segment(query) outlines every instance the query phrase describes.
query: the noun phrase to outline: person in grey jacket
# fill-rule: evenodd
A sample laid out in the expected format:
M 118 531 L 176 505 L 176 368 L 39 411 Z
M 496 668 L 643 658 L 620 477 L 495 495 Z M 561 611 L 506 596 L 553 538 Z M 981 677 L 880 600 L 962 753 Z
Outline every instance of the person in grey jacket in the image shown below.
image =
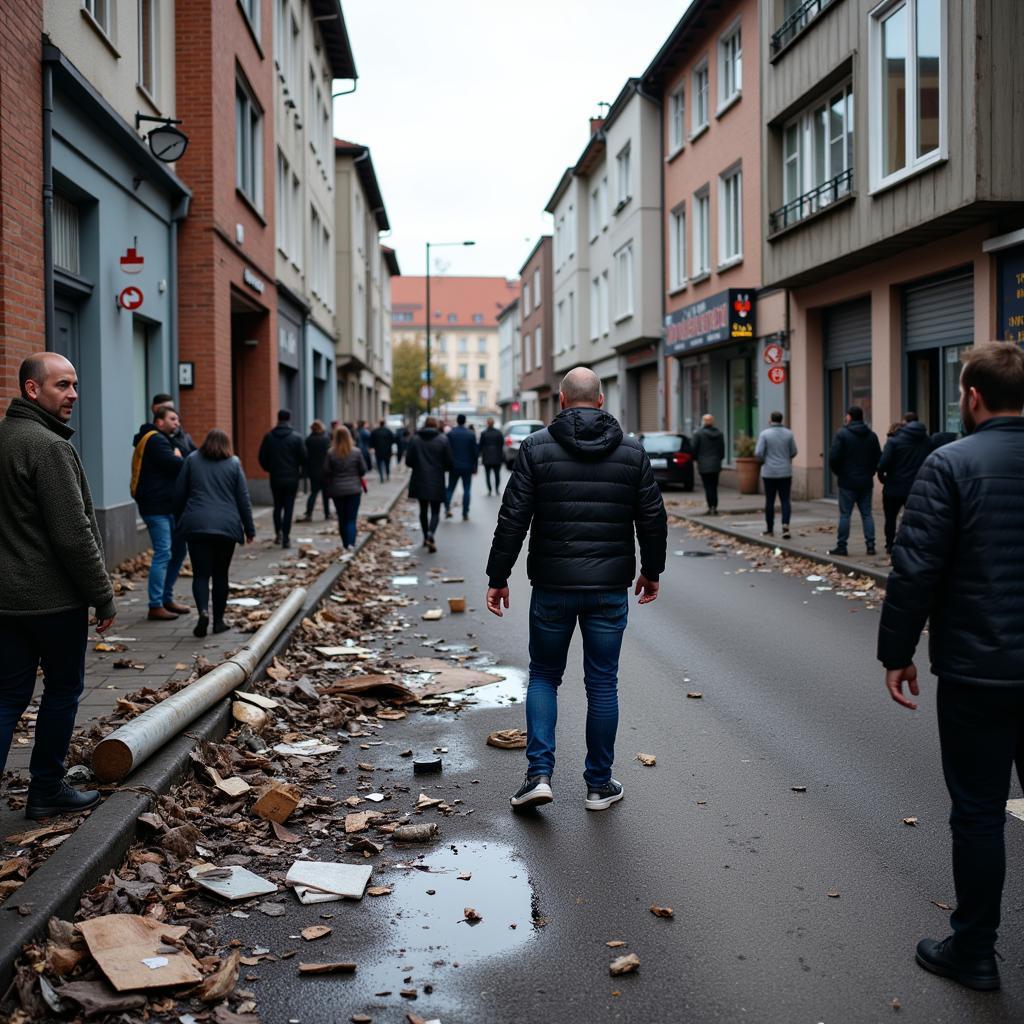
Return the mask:
M 99 802 L 98 791 L 77 792 L 65 783 L 65 763 L 84 680 L 90 606 L 96 609 L 96 631 L 101 634 L 113 624 L 116 614 L 112 584 L 105 568 L 101 538 L 86 476 L 78 454 L 70 440 L 75 432 L 68 425 L 77 397 L 78 376 L 70 361 L 54 353 L 36 353 L 23 361 L 19 370 L 20 397 L 13 399 L 0 423 L 0 713 L 0 772 L 4 767 L 18 720 L 30 703 L 40 666 L 43 672 L 43 697 L 36 722 L 25 816 L 34 819 L 83 810 Z
M 765 491 L 765 512 L 766 528 L 763 535 L 773 536 L 775 503 L 777 496 L 781 504 L 782 538 L 790 539 L 792 461 L 798 452 L 793 432 L 783 425 L 783 414 L 777 410 L 770 414 L 770 426 L 760 433 L 756 444 L 755 455 L 762 465 L 761 475 Z
M 205 637 L 208 629 L 211 580 L 213 597 L 213 633 L 220 633 L 228 629 L 224 617 L 228 595 L 228 575 L 236 544 L 253 540 L 255 533 L 250 497 L 241 463 L 233 454 L 229 437 L 225 432 L 214 428 L 207 435 L 199 449 L 186 459 L 175 485 L 174 505 L 177 530 L 187 541 L 193 572 L 192 590 L 198 613 L 198 620 L 193 632 L 196 637 Z
M 718 515 L 718 481 L 725 454 L 724 434 L 714 425 L 714 416 L 706 413 L 702 418 L 702 427 L 694 433 L 692 440 L 692 450 L 705 492 L 707 504 L 707 515 Z
M 345 551 L 356 545 L 358 511 L 364 486 L 363 479 L 369 469 L 361 448 L 355 446 L 351 433 L 345 426 L 339 426 L 334 432 L 331 446 L 326 457 L 324 469 L 324 492 L 333 500 L 338 518 L 339 530 Z

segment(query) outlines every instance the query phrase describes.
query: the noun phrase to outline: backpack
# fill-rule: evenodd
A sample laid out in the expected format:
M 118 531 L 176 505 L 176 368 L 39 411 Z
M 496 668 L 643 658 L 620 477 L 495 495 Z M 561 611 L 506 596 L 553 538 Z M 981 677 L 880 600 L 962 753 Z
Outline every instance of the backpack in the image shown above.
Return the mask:
M 158 431 L 152 430 L 141 437 L 139 441 L 136 445 L 133 452 L 131 470 L 130 491 L 131 497 L 135 499 L 142 465 L 145 447 L 148 441 Z

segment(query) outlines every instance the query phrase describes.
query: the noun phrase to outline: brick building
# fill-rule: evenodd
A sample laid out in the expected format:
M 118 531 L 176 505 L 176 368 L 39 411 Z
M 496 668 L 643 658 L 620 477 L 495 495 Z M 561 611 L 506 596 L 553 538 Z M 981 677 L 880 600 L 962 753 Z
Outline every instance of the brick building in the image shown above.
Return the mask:
M 520 270 L 520 326 L 521 349 L 519 385 L 522 417 L 548 420 L 558 413 L 558 389 L 555 383 L 553 362 L 554 342 L 554 300 L 552 254 L 552 235 L 543 235 L 534 246 Z

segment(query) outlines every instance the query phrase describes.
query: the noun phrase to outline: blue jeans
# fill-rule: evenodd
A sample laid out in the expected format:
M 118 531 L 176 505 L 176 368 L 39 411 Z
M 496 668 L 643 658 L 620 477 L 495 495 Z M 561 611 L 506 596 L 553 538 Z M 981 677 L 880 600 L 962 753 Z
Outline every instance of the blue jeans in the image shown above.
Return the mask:
M 383 483 L 390 478 L 390 465 L 391 457 L 389 453 L 387 456 L 383 456 L 377 455 L 376 459 L 380 482 Z
M 360 506 L 361 494 L 333 498 L 339 524 L 339 530 L 343 543 L 344 548 L 354 547 L 356 542 L 358 511 Z
M 148 600 L 150 608 L 157 608 L 173 601 L 173 590 L 186 554 L 187 544 L 184 536 L 176 536 L 174 526 L 174 517 L 170 515 L 142 516 L 149 532 L 153 548 L 153 556 L 148 578 Z
M 610 781 L 618 719 L 617 680 L 619 655 L 628 614 L 628 593 L 624 590 L 563 591 L 533 588 L 530 607 L 529 682 L 526 701 L 528 774 L 552 776 L 555 762 L 555 735 L 557 716 L 557 691 L 564 673 L 569 647 L 578 619 L 582 633 L 584 654 L 584 677 L 588 706 L 586 725 L 587 754 L 583 778 L 589 786 L 601 787 Z
M 0 650 L 4 651 L 0 664 L 0 773 L 5 766 L 17 722 L 31 701 L 39 665 L 44 672 L 44 688 L 37 719 L 30 765 L 30 791 L 44 797 L 54 793 L 65 775 L 64 763 L 70 743 L 80 695 L 84 689 L 86 647 L 88 632 L 88 611 L 85 607 L 62 612 L 0 617 Z
M 856 490 L 840 487 L 838 496 L 839 514 L 837 546 L 846 549 L 849 538 L 852 512 L 855 505 L 859 510 L 862 520 L 866 546 L 875 547 L 875 526 L 872 513 L 872 498 L 873 488 L 870 484 L 867 488 Z
M 457 483 L 461 481 L 463 490 L 462 495 L 462 510 L 464 515 L 468 515 L 470 508 L 471 486 L 473 474 L 473 470 L 453 470 L 448 473 L 448 485 L 445 502 L 446 508 L 449 512 Z

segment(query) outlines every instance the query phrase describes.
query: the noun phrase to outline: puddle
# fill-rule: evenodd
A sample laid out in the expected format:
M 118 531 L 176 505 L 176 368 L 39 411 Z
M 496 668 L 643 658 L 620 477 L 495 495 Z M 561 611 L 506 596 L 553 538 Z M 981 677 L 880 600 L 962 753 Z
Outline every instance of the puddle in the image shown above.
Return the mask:
M 504 677 L 502 681 L 446 695 L 449 700 L 464 702 L 468 706 L 485 708 L 502 707 L 522 703 L 525 699 L 528 677 L 527 671 L 518 667 L 498 666 L 489 666 L 484 670 Z

